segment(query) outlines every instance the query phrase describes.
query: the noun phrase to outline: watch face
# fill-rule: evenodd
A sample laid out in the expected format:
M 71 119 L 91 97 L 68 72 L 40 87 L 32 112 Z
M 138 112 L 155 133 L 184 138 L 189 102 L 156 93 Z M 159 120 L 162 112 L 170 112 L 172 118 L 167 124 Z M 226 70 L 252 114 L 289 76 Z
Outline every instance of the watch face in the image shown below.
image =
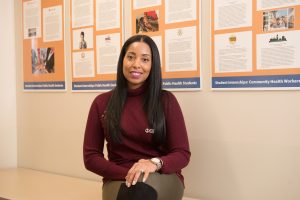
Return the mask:
M 152 158 L 151 160 L 155 163 L 160 164 L 160 160 L 157 158 Z
M 158 158 L 152 158 L 150 161 L 157 166 L 157 167 L 156 171 L 160 170 L 162 166 L 162 163 L 160 159 Z

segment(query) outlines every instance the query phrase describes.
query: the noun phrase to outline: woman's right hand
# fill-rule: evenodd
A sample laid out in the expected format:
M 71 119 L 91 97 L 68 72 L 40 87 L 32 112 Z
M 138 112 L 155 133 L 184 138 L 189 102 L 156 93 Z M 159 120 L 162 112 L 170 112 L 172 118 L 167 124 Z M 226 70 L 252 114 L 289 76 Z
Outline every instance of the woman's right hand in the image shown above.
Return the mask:
M 143 180 L 141 181 L 145 182 L 149 176 L 150 173 L 152 173 L 156 172 L 157 168 L 157 166 L 149 160 L 143 159 L 141 159 L 133 165 L 128 172 L 125 178 L 127 187 L 129 187 L 136 184 L 141 175 L 143 175 Z

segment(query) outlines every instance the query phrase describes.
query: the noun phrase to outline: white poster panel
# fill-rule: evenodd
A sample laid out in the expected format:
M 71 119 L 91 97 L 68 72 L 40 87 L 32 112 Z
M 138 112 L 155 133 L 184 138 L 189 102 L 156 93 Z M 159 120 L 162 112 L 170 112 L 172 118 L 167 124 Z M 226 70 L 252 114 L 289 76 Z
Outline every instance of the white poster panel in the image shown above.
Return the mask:
M 80 52 L 74 52 L 73 55 L 73 77 L 77 78 L 84 77 L 93 77 L 95 76 L 94 63 L 94 51 L 84 51 Z
M 94 15 L 93 2 L 95 1 L 91 0 L 72 0 L 72 28 L 74 28 L 86 26 L 92 26 L 94 23 L 93 17 Z
M 300 4 L 300 0 L 257 0 L 257 10 L 264 10 L 269 9 L 282 7 L 286 7 L 295 5 L 299 5 Z
M 215 0 L 214 3 L 214 15 L 215 13 L 214 21 L 215 27 L 214 25 L 215 30 L 227 29 L 232 28 L 236 28 L 243 27 L 252 26 L 252 1 L 238 0 L 233 1 L 231 0 Z
M 252 71 L 252 31 L 247 31 L 245 32 L 239 32 L 215 35 L 215 68 L 216 72 L 248 72 Z
M 197 56 L 196 54 L 197 50 L 196 41 L 197 43 L 196 36 L 196 26 L 188 27 L 173 29 L 169 29 L 165 31 L 165 48 L 166 54 L 165 52 L 166 72 L 177 71 L 188 71 L 197 70 L 197 65 L 196 61 Z
M 272 69 L 281 69 L 296 68 L 300 68 L 300 47 L 297 42 L 300 34 L 300 31 L 288 31 L 286 32 L 281 32 L 265 34 L 261 34 L 257 35 L 257 68 L 261 70 Z
M 103 30 L 116 28 L 120 28 L 120 0 L 97 0 L 96 3 L 96 30 Z
M 41 0 L 33 0 L 31 1 L 23 2 L 23 27 L 24 39 L 35 38 L 40 38 L 41 36 Z
M 179 0 L 165 0 L 165 22 L 166 24 L 170 23 L 186 21 L 195 20 L 197 19 L 197 4 L 196 0 L 183 0 L 185 1 Z
M 53 6 L 55 7 L 51 7 L 45 8 L 43 10 L 43 38 L 44 42 L 57 41 L 61 40 L 63 39 L 62 16 L 62 6 Z
M 161 0 L 134 0 L 133 3 L 133 8 L 135 9 L 139 9 L 149 7 L 161 5 Z
M 117 33 L 113 34 L 99 35 L 96 37 L 97 49 L 97 74 L 115 74 L 117 71 L 117 65 L 120 52 L 120 33 Z

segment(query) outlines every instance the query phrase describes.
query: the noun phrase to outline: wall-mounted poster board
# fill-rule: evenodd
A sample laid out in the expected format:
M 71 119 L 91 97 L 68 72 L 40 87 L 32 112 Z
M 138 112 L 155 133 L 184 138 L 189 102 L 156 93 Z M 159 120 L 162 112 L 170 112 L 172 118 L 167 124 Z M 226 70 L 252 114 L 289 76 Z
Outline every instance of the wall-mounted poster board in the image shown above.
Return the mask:
M 24 91 L 66 91 L 65 76 L 65 57 L 64 34 L 64 0 L 23 0 L 23 69 Z
M 264 0 L 254 0 L 250 1 L 238 0 L 233 1 L 229 0 L 212 0 L 211 5 L 212 19 L 212 89 L 300 89 L 300 47 L 299 43 L 300 29 L 300 0 L 288 1 Z
M 151 1 L 143 0 L 132 0 L 131 3 L 132 27 L 132 35 L 137 34 L 147 34 L 155 41 L 158 47 L 161 57 L 163 81 L 163 87 L 167 89 L 182 90 L 195 90 L 200 89 L 201 85 L 200 74 L 200 16 L 199 12 L 200 8 L 200 1 L 196 0 L 155 0 Z
M 118 59 L 122 43 L 123 34 L 122 31 L 122 9 L 123 5 L 121 0 L 71 0 L 70 7 L 71 5 L 71 55 L 72 59 L 71 63 L 72 69 L 72 91 L 95 91 L 108 90 L 112 89 L 115 85 L 117 66 Z

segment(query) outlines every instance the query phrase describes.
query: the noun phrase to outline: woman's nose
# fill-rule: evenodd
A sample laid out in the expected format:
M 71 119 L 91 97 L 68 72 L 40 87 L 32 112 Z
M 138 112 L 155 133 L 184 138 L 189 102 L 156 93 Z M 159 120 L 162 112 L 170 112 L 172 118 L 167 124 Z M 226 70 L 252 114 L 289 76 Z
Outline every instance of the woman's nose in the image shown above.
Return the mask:
M 136 58 L 133 62 L 133 67 L 138 68 L 142 67 L 141 66 L 141 62 L 140 59 Z

